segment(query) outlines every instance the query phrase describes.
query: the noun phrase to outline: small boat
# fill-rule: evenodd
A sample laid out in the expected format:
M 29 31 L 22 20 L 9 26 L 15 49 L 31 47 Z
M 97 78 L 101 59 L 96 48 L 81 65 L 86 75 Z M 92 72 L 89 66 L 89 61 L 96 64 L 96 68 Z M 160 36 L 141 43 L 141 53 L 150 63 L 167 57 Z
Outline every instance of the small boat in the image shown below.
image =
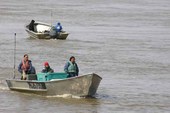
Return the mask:
M 95 73 L 89 74 L 84 75 L 70 78 L 67 78 L 67 74 L 63 73 L 54 73 L 48 74 L 44 73 L 40 73 L 35 76 L 36 75 L 27 75 L 27 80 L 13 79 L 7 79 L 6 81 L 9 88 L 11 90 L 27 93 L 32 93 L 45 96 L 54 96 L 59 95 L 70 94 L 75 96 L 84 97 L 92 97 L 95 95 L 99 85 L 102 78 L 96 74 Z
M 62 31 L 58 33 L 57 34 L 56 36 L 52 36 L 51 37 L 50 32 L 53 27 L 53 26 L 50 25 L 46 23 L 40 22 L 35 22 L 34 25 L 34 31 L 30 30 L 29 29 L 29 25 L 26 25 L 25 28 L 26 31 L 30 37 L 40 39 L 58 39 L 65 40 L 69 34 L 70 33 L 65 32 L 67 31 Z

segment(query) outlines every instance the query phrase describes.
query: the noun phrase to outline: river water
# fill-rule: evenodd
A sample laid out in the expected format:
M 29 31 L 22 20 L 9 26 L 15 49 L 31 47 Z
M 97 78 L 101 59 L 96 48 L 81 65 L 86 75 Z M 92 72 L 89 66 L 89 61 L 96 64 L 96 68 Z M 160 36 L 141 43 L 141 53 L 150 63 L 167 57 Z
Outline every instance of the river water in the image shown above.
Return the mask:
M 0 96 L 1 100 L 0 107 L 0 112 L 7 113 L 52 113 L 56 112 L 67 113 L 170 113 L 170 0 L 82 0 L 12 0 L 0 0 L 0 65 Z M 62 72 L 65 63 L 73 54 L 75 57 L 80 69 L 80 74 L 92 73 L 96 73 L 103 78 L 99 87 L 95 98 L 90 98 L 86 99 L 82 98 L 58 97 L 43 97 L 35 95 L 15 92 L 9 90 L 4 79 L 13 77 L 14 57 L 14 33 L 16 33 L 17 42 L 16 51 L 16 68 L 25 53 L 28 53 L 30 58 L 39 73 L 43 67 L 43 62 L 48 61 L 53 69 L 57 72 Z M 54 25 L 59 21 L 62 25 L 64 30 L 70 33 L 67 40 L 44 40 L 30 39 L 24 29 L 25 24 L 29 23 L 32 19 L 43 22 L 50 23 Z

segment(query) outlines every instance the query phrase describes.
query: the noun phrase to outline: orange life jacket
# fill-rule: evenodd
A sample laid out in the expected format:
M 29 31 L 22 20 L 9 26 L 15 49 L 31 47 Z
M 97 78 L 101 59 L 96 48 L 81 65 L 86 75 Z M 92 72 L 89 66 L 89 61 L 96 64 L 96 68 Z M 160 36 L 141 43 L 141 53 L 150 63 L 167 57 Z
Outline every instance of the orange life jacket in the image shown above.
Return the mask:
M 26 61 L 25 62 L 23 58 L 22 63 L 22 68 L 21 66 L 22 70 L 27 71 L 28 71 L 28 70 L 30 67 L 29 60 Z

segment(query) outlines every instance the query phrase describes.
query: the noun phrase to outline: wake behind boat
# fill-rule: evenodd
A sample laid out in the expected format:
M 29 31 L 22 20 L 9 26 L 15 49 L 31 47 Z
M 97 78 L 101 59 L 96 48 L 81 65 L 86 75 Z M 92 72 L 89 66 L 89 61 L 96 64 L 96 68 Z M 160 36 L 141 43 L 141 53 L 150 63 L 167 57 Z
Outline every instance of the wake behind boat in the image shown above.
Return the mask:
M 55 34 L 57 35 L 53 35 L 52 37 L 51 32 L 54 32 L 53 28 L 55 27 L 53 26 L 52 26 L 46 23 L 40 22 L 35 22 L 33 25 L 33 29 L 35 30 L 31 30 L 29 29 L 30 25 L 31 24 L 26 25 L 25 28 L 26 31 L 30 37 L 40 39 L 58 39 L 65 40 L 69 34 L 70 33 L 65 32 L 67 31 L 62 31 Z
M 68 94 L 81 97 L 94 96 L 96 92 L 102 78 L 96 74 L 92 73 L 93 74 L 88 74 L 76 77 L 68 78 L 67 79 L 67 74 L 63 73 L 50 73 L 52 74 L 46 73 L 40 73 L 36 75 L 27 75 L 27 80 L 13 79 L 7 79 L 6 81 L 8 85 L 9 89 L 22 92 L 32 93 L 40 95 L 51 96 L 61 95 Z

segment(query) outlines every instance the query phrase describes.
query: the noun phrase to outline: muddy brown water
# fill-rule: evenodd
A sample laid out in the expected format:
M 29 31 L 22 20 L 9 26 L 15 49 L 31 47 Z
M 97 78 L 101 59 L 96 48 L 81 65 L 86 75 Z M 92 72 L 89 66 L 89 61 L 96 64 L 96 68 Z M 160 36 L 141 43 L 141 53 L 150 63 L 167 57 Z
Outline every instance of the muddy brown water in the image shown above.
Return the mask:
M 33 0 L 35 1 L 27 0 L 1 0 L 0 3 L 0 85 L 0 96 L 1 100 L 0 107 L 0 112 L 7 113 L 16 113 L 20 112 L 25 113 L 35 113 L 39 112 L 44 113 L 54 112 L 71 113 L 155 113 L 169 113 L 170 109 L 170 1 L 166 0 L 145 0 L 141 1 L 135 0 L 82 0 L 66 0 L 62 1 L 56 0 Z M 14 46 L 14 33 L 17 33 L 16 62 L 16 68 L 26 52 L 36 68 L 39 73 L 43 67 L 43 62 L 48 61 L 53 69 L 57 72 L 62 72 L 65 63 L 73 54 L 75 57 L 80 69 L 80 74 L 92 73 L 96 73 L 103 78 L 97 92 L 96 97 L 91 99 L 63 97 L 43 97 L 30 94 L 26 94 L 10 91 L 6 85 L 5 79 L 13 77 L 13 61 L 14 54 L 13 50 Z M 44 40 L 30 39 L 24 29 L 24 25 L 30 22 L 32 19 L 43 22 L 50 23 L 54 25 L 59 21 L 63 26 L 64 30 L 70 33 L 67 40 Z

